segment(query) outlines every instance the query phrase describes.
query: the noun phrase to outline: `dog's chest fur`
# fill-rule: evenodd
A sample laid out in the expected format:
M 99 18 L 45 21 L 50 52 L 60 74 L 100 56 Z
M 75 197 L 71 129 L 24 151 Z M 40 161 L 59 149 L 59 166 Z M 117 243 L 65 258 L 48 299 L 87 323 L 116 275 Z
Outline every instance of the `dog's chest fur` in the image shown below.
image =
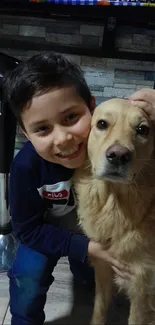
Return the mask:
M 147 248 L 155 242 L 155 233 L 154 229 L 155 225 L 155 187 L 150 188 L 145 186 L 138 188 L 136 186 L 118 185 L 98 180 L 92 178 L 91 174 L 83 169 L 76 172 L 76 174 L 74 179 L 75 189 L 78 201 L 78 213 L 79 221 L 84 231 L 88 237 L 105 245 L 108 243 L 110 246 L 110 250 L 114 255 L 116 257 L 131 262 L 133 259 L 137 261 L 141 259 L 141 253 L 144 254 L 145 250 L 147 255 Z M 149 245 L 148 241 L 149 236 L 150 245 Z M 153 255 L 155 252 L 155 247 L 154 250 Z

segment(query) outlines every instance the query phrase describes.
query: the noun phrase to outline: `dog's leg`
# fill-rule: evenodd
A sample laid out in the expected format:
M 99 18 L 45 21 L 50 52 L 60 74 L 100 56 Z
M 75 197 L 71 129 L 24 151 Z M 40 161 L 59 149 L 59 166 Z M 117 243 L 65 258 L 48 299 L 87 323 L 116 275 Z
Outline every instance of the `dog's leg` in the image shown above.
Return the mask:
M 143 314 L 144 302 L 142 302 L 142 296 L 137 295 L 130 298 L 130 312 L 129 316 L 128 325 L 144 325 L 145 322 L 143 318 Z M 148 325 L 147 322 L 146 324 Z
M 128 324 L 131 325 L 155 325 L 155 297 L 153 294 L 149 295 L 151 294 L 140 293 L 142 294 L 137 294 L 137 295 L 131 298 L 131 303 L 129 320 Z
M 104 264 L 100 262 L 95 262 L 95 280 L 96 284 L 95 301 L 93 314 L 91 322 L 91 325 L 104 325 L 106 319 L 106 315 L 109 304 L 112 294 L 112 277 L 113 273 L 111 268 L 106 264 Z

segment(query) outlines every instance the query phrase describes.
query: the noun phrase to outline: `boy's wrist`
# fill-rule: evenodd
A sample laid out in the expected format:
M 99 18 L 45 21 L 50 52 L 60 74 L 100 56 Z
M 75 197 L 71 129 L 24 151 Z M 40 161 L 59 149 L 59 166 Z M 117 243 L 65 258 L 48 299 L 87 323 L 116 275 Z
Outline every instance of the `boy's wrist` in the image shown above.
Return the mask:
M 89 257 L 93 257 L 96 255 L 95 251 L 96 253 L 96 248 L 99 244 L 95 242 L 92 240 L 90 240 L 88 244 L 88 249 L 87 253 Z
M 90 240 L 88 244 L 88 252 L 87 252 L 89 257 L 92 257 L 104 259 L 104 257 L 106 250 L 108 247 L 109 246 L 105 247 L 101 244 L 98 242 L 92 241 L 94 240 Z
M 81 262 L 85 262 L 85 261 L 87 258 L 88 253 L 87 255 L 88 250 L 89 240 L 85 235 L 79 234 L 72 234 L 70 242 L 70 244 L 68 256 L 72 258 L 74 258 L 81 261 Z

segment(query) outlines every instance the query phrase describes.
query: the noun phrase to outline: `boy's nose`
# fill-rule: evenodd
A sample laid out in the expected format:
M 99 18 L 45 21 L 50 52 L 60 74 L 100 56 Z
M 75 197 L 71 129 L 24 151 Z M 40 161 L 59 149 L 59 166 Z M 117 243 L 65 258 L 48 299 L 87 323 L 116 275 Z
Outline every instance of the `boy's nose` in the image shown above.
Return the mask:
M 60 129 L 58 133 L 58 131 L 55 133 L 54 144 L 55 145 L 57 146 L 66 145 L 68 141 L 72 140 L 73 138 L 72 134 L 69 133 L 65 131 L 61 130 Z

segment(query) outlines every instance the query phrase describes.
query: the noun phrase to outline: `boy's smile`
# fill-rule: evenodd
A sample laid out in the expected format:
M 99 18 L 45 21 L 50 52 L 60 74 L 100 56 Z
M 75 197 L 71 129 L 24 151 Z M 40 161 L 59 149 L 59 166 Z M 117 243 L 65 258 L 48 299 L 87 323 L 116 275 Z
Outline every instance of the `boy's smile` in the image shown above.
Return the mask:
M 55 88 L 41 95 L 34 97 L 28 107 L 22 114 L 22 120 L 26 131 L 25 134 L 32 143 L 39 155 L 48 161 L 60 164 L 68 168 L 76 168 L 81 166 L 84 161 L 86 154 L 86 148 L 88 135 L 90 130 L 91 120 L 91 112 L 84 101 L 71 86 L 59 89 Z
M 80 154 L 83 149 L 84 145 L 85 144 L 81 143 L 80 144 L 75 146 L 75 147 L 70 149 L 65 152 L 65 151 L 58 153 L 57 156 L 65 159 L 66 158 L 71 159 L 75 159 Z

